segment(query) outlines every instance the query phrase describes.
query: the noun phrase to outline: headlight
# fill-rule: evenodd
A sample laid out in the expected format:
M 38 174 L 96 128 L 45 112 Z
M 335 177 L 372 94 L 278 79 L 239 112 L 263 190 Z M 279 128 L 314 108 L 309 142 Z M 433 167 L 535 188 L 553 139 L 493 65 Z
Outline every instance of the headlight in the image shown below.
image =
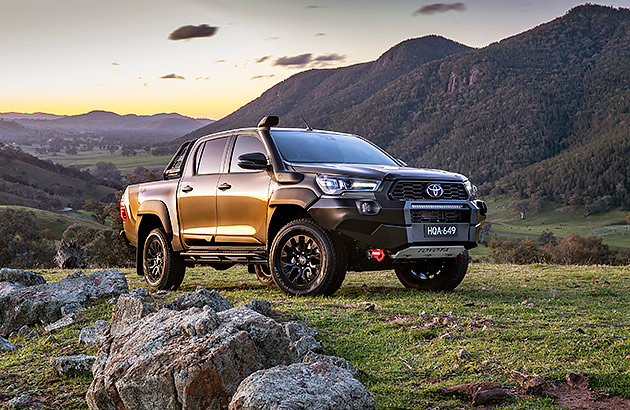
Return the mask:
M 464 183 L 466 189 L 471 199 L 474 199 L 476 196 L 478 190 L 476 186 L 472 184 L 469 180 L 465 180 Z
M 324 193 L 330 195 L 335 195 L 345 191 L 376 191 L 380 183 L 379 180 L 360 179 L 318 174 L 316 178 L 317 183 Z

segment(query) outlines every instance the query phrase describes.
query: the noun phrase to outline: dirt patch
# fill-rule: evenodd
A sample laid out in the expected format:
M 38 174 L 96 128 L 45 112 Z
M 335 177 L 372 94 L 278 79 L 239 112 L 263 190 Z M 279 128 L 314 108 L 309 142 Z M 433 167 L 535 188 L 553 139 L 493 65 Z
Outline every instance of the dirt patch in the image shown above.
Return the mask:
M 598 393 L 590 389 L 581 389 L 572 387 L 565 383 L 558 383 L 554 384 L 550 383 L 543 388 L 543 393 L 555 398 L 555 403 L 559 406 L 566 407 L 572 410 L 590 410 L 594 409 L 609 410 L 630 410 L 630 400 L 616 396 L 610 396 Z

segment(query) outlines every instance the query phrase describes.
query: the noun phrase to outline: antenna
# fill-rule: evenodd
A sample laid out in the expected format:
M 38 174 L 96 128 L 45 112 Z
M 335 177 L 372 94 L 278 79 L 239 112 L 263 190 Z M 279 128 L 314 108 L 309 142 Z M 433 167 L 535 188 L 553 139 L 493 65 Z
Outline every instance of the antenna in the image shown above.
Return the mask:
M 305 117 L 300 116 L 301 120 L 303 121 L 306 126 L 306 130 L 309 131 L 313 131 L 313 130 L 304 118 Z

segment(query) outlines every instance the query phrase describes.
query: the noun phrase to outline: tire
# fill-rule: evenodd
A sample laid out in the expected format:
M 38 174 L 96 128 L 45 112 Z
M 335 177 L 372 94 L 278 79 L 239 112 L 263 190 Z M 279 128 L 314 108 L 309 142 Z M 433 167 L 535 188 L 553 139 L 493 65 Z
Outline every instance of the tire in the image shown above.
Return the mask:
M 468 251 L 464 251 L 460 258 L 454 259 L 439 259 L 429 260 L 412 264 L 407 264 L 401 265 L 395 268 L 395 272 L 400 282 L 407 288 L 430 291 L 450 291 L 456 288 L 462 281 L 466 274 L 470 258 L 469 257 Z
M 270 269 L 273 280 L 280 290 L 289 295 L 296 296 L 331 295 L 338 290 L 343 281 L 347 267 L 340 246 L 321 228 L 313 221 L 309 219 L 297 219 L 284 226 L 275 237 L 271 246 L 269 260 Z
M 259 281 L 264 285 L 268 286 L 274 284 L 273 278 L 270 271 L 268 266 L 267 265 L 255 264 L 254 267 L 255 273 Z
M 143 250 L 142 261 L 145 280 L 151 289 L 166 290 L 176 290 L 182 283 L 185 271 L 185 263 L 182 257 L 173 251 L 167 236 L 161 228 L 156 228 L 149 233 L 145 240 Z

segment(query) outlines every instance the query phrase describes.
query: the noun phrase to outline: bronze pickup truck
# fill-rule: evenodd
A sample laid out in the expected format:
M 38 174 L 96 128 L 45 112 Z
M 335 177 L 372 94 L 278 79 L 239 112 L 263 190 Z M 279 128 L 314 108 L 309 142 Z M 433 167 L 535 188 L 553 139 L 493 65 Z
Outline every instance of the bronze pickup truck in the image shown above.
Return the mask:
M 131 185 L 125 191 L 120 204 L 124 230 L 121 234 L 137 248 L 137 271 L 153 289 L 176 289 L 181 284 L 187 266 L 206 264 L 216 269 L 225 269 L 242 263 L 265 284 L 275 284 L 289 295 L 332 295 L 343 283 L 347 270 L 360 271 L 393 269 L 404 286 L 424 290 L 452 290 L 464 279 L 469 262 L 468 249 L 477 246 L 481 226 L 486 218 L 487 204 L 475 198 L 476 188 L 462 175 L 438 170 L 410 168 L 367 140 L 355 135 L 318 130 L 277 128 L 279 117 L 267 116 L 254 128 L 237 129 L 206 136 L 183 144 L 165 169 L 163 181 Z

